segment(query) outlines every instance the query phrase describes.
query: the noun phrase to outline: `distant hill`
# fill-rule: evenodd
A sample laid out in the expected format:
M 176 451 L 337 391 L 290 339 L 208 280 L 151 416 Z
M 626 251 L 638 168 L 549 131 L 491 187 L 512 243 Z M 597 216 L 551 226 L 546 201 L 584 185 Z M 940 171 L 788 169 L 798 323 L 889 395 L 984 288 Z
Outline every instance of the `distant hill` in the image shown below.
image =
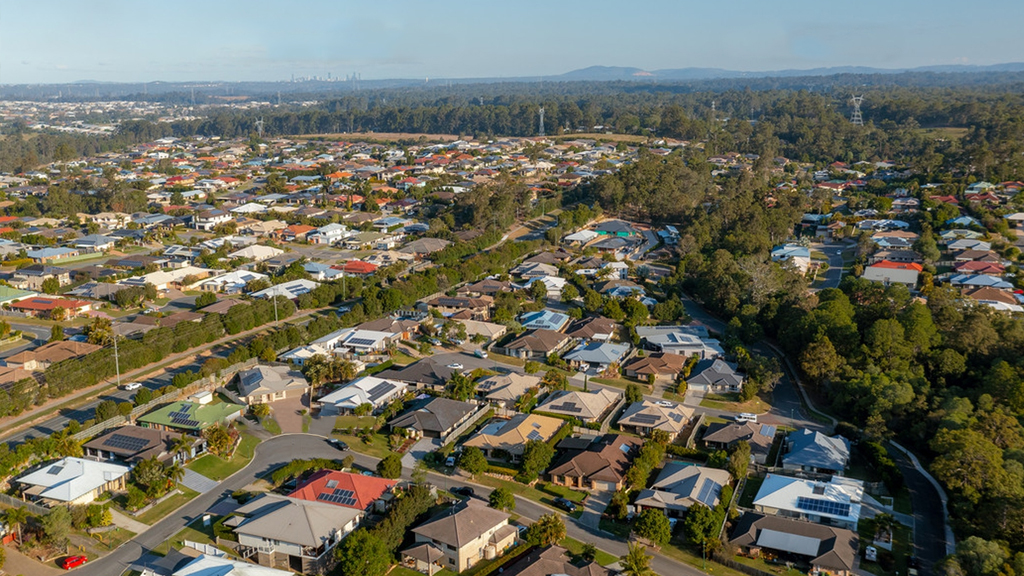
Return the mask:
M 694 67 L 674 69 L 644 70 L 640 68 L 628 67 L 593 66 L 568 72 L 563 74 L 545 77 L 550 80 L 571 81 L 680 81 L 734 78 L 802 77 L 811 76 L 830 76 L 840 74 L 897 74 L 910 72 L 957 73 L 988 72 L 1024 72 L 1024 63 L 1017 62 L 983 66 L 969 65 L 943 65 L 892 69 L 856 66 L 828 67 L 808 69 L 789 69 L 770 71 L 739 71 L 716 68 L 700 68 Z

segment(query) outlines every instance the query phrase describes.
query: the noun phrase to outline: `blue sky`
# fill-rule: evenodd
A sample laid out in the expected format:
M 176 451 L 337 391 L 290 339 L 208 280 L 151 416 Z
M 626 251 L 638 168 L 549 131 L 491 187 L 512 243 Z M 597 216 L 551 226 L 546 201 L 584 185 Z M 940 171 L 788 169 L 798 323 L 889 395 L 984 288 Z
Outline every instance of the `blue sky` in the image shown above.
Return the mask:
M 711 2 L 683 0 L 582 1 L 566 0 L 461 1 L 381 0 L 350 2 L 345 0 L 239 1 L 220 0 L 160 2 L 108 0 L 5 0 L 0 7 L 0 84 L 98 81 L 285 80 L 294 75 L 344 76 L 358 71 L 364 79 L 527 76 L 557 74 L 593 65 L 633 66 L 645 69 L 711 67 L 753 71 L 850 65 L 892 68 L 945 64 L 988 64 L 1024 61 L 1024 47 L 1016 28 L 1024 16 L 1024 2 L 1017 0 L 904 0 L 841 2 L 797 0 Z

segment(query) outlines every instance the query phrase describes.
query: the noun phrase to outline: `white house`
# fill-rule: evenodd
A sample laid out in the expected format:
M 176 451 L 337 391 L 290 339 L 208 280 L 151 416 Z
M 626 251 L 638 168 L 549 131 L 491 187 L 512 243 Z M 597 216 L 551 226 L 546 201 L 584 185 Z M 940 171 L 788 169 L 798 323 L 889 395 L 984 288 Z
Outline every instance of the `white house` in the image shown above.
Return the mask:
M 318 401 L 321 405 L 322 413 L 328 415 L 350 413 L 363 404 L 370 404 L 374 411 L 385 406 L 405 392 L 407 384 L 399 381 L 383 379 L 372 376 L 367 376 L 357 379 L 323 397 Z
M 350 234 L 348 227 L 337 223 L 332 223 L 321 227 L 314 231 L 307 234 L 306 239 L 310 244 L 330 245 Z
M 835 476 L 828 483 L 819 481 L 768 474 L 757 493 L 753 503 L 754 509 L 759 512 L 837 526 L 855 530 L 860 517 L 864 488 L 863 482 L 859 480 Z
M 261 298 L 270 299 L 279 296 L 283 296 L 289 299 L 294 299 L 313 290 L 319 286 L 319 283 L 313 281 L 302 279 L 299 279 L 288 282 L 282 283 L 249 295 L 255 298 Z
M 126 478 L 130 471 L 130 467 L 108 462 L 99 462 L 82 458 L 69 457 L 57 462 L 46 465 L 17 479 L 17 483 L 23 486 L 22 493 L 28 498 L 50 506 L 70 504 L 78 505 L 91 503 L 102 493 L 108 491 L 122 491 L 126 489 Z
M 267 275 L 246 270 L 238 270 L 199 282 L 196 286 L 199 290 L 219 292 L 229 294 L 234 294 L 241 293 L 248 282 L 255 280 L 266 279 Z
M 227 254 L 231 258 L 245 258 L 260 262 L 285 253 L 280 249 L 268 246 L 254 244 Z
M 805 274 L 810 266 L 811 257 L 809 248 L 794 244 L 787 244 L 773 249 L 771 253 L 772 261 L 781 263 Z
M 223 210 L 215 209 L 207 210 L 196 215 L 193 220 L 193 227 L 198 230 L 203 230 L 208 232 L 220 225 L 228 222 L 233 219 L 232 214 Z

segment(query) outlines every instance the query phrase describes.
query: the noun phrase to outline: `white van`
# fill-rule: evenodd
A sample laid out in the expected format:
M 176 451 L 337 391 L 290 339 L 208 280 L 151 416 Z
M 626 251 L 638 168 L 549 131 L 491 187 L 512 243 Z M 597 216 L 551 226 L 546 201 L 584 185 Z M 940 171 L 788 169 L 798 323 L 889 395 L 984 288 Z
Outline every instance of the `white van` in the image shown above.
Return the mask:
M 736 416 L 736 422 L 748 422 L 757 423 L 757 415 L 752 413 L 741 413 Z

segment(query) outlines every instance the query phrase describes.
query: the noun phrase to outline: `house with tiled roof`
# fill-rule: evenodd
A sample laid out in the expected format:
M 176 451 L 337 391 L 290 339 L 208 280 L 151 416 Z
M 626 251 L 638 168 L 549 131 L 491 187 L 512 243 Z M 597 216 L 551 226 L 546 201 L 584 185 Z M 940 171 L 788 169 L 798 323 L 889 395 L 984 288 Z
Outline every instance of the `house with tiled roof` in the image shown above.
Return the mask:
M 642 441 L 638 438 L 621 435 L 607 434 L 590 441 L 579 438 L 567 438 L 558 444 L 561 455 L 547 472 L 552 483 L 588 490 L 605 491 L 617 491 L 625 485 L 625 478 L 634 458 L 642 445 Z
M 463 443 L 463 446 L 471 446 L 476 447 L 483 451 L 485 455 L 491 458 L 507 458 L 512 461 L 517 461 L 521 458 L 527 442 L 532 441 L 545 442 L 552 438 L 565 423 L 563 420 L 536 414 L 517 414 L 508 420 L 498 420 L 489 423 Z
M 443 512 L 412 529 L 414 544 L 401 552 L 403 563 L 408 563 L 426 573 L 436 572 L 431 566 L 435 564 L 457 573 L 470 568 L 486 558 L 498 557 L 518 540 L 518 531 L 516 527 L 508 524 L 509 514 L 489 507 L 484 503 L 471 499 L 466 503 L 457 505 L 455 509 Z
M 58 308 L 64 311 L 65 319 L 73 318 L 92 310 L 93 303 L 88 301 L 41 297 L 32 297 L 10 303 L 9 307 L 13 310 L 23 312 L 27 315 L 33 317 L 52 318 Z
M 665 431 L 671 439 L 675 439 L 692 422 L 694 410 L 685 406 L 681 403 L 662 401 L 654 402 L 645 400 L 630 404 L 619 418 L 617 423 L 622 430 L 645 437 L 655 430 Z
M 462 425 L 472 419 L 480 417 L 486 412 L 486 408 L 472 402 L 465 402 L 439 397 L 434 397 L 423 403 L 415 404 L 406 411 L 388 422 L 388 426 L 393 430 L 404 430 L 413 437 L 439 438 L 443 442 Z
M 732 532 L 729 543 L 738 547 L 748 556 L 755 557 L 790 555 L 802 558 L 810 567 L 810 573 L 827 574 L 835 576 L 854 576 L 859 540 L 857 533 L 847 529 L 810 523 L 782 517 L 746 512 L 740 518 Z
M 478 396 L 495 405 L 506 408 L 512 408 L 518 399 L 530 389 L 539 387 L 541 378 L 531 375 L 511 372 L 507 374 L 498 374 L 486 377 L 478 381 L 476 385 L 476 391 Z
M 644 356 L 635 356 L 629 359 L 623 366 L 623 370 L 626 376 L 645 379 L 650 375 L 654 375 L 656 379 L 675 381 L 682 372 L 687 361 L 686 357 L 678 354 L 657 352 L 648 354 Z
M 86 342 L 66 341 L 61 340 L 48 343 L 31 350 L 26 350 L 7 357 L 3 362 L 6 367 L 19 368 L 30 371 L 42 371 L 52 364 L 73 358 L 84 356 L 102 348 L 102 346 Z
M 268 403 L 289 398 L 300 398 L 311 391 L 309 383 L 301 372 L 292 369 L 286 365 L 258 365 L 252 368 L 240 371 L 237 376 L 237 386 L 240 400 L 250 405 Z
M 397 481 L 378 477 L 334 470 L 324 469 L 315 473 L 300 483 L 288 496 L 302 500 L 317 501 L 359 510 L 368 511 L 382 500 L 382 496 L 391 492 L 397 484 Z M 384 506 L 377 505 L 378 510 Z
M 520 336 L 500 346 L 494 348 L 495 352 L 506 355 L 524 359 L 544 359 L 550 354 L 563 352 L 574 340 L 564 333 L 543 329 L 527 330 Z

